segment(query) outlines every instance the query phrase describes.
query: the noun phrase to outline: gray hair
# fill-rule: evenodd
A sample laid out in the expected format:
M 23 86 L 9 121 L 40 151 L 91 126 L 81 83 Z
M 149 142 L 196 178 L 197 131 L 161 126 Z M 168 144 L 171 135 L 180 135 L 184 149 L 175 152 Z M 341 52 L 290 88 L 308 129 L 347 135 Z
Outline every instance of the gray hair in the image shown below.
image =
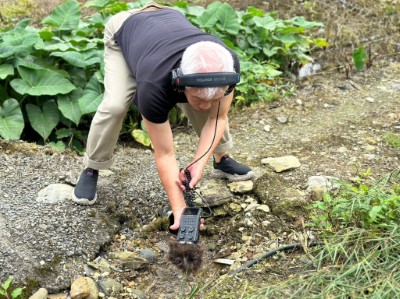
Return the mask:
M 183 74 L 203 73 L 212 72 L 234 72 L 234 64 L 232 54 L 224 47 L 217 43 L 209 41 L 202 41 L 190 45 L 184 52 L 181 61 L 180 67 Z M 211 100 L 217 94 L 225 91 L 227 87 L 208 87 L 204 88 L 201 88 L 200 96 L 206 100 Z M 190 86 L 185 88 L 191 88 Z

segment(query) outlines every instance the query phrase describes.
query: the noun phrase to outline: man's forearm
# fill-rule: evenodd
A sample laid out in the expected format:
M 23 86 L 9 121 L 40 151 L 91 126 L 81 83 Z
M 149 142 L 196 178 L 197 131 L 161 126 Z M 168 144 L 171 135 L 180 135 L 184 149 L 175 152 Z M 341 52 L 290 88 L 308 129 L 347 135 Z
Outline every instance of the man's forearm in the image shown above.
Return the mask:
M 210 148 L 210 149 L 201 161 L 204 167 L 207 162 L 209 158 L 212 154 L 215 148 L 216 148 L 224 133 L 226 124 L 227 124 L 226 119 L 222 118 L 218 118 L 217 129 L 215 130 L 216 123 L 215 119 L 209 119 L 205 124 L 202 130 L 198 147 L 196 151 L 195 158 L 196 159 L 200 157 Z M 213 138 L 215 133 L 215 139 Z
M 183 208 L 187 205 L 184 200 L 182 191 L 177 183 L 179 180 L 179 169 L 174 155 L 166 155 L 164 156 L 156 157 L 156 162 L 159 175 L 162 184 L 167 194 L 172 211 L 178 210 Z

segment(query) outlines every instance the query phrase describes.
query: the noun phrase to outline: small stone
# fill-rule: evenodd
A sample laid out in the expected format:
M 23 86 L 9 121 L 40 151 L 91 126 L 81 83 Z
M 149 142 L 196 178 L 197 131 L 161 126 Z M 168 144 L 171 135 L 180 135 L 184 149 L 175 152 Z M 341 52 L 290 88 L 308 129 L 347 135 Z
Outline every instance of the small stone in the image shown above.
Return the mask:
M 286 116 L 278 116 L 277 119 L 279 123 L 284 124 L 288 122 L 288 120 Z
M 245 181 L 239 181 L 228 184 L 229 189 L 234 193 L 238 193 L 242 194 L 250 192 L 253 190 L 254 185 L 253 181 L 249 180 Z
M 366 101 L 370 103 L 374 103 L 375 101 L 375 99 L 371 97 L 367 97 L 366 100 Z
M 297 157 L 293 156 L 282 156 L 284 157 L 272 158 L 266 158 L 261 160 L 261 163 L 265 165 L 266 164 L 272 167 L 275 172 L 281 172 L 295 168 L 297 168 L 301 166 L 300 162 Z
M 259 206 L 255 208 L 258 210 L 260 210 L 266 213 L 269 213 L 270 211 L 270 210 L 269 206 L 268 206 L 264 204 L 263 205 L 259 205 Z
M 43 288 L 41 288 L 31 296 L 30 295 L 29 299 L 46 299 L 48 295 L 48 293 L 47 289 Z
M 71 299 L 81 299 L 85 298 L 90 295 L 90 291 L 88 283 L 85 277 L 81 277 L 75 280 L 74 280 L 71 286 L 71 290 L 70 293 Z

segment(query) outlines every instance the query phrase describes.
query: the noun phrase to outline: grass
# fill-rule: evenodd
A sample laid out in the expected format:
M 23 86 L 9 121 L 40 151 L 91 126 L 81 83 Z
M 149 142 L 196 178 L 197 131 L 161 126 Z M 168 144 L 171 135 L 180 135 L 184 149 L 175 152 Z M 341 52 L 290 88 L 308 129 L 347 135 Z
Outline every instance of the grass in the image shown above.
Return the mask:
M 314 260 L 315 268 L 302 276 L 293 278 L 283 283 L 265 288 L 250 298 L 358 298 L 400 298 L 400 227 L 395 225 L 391 231 L 384 232 L 351 228 L 340 231 L 332 237 L 316 255 Z
M 266 287 L 249 298 L 384 298 L 400 298 L 400 221 L 399 217 L 400 205 L 400 195 L 398 182 L 400 181 L 400 169 L 397 169 L 381 180 L 355 186 L 343 185 L 338 192 L 330 196 L 329 205 L 313 204 L 314 212 L 320 216 L 313 218 L 312 229 L 316 229 L 325 245 L 311 253 L 309 257 L 313 257 L 312 265 L 304 275 L 298 275 L 282 283 Z M 318 221 L 326 221 L 331 218 L 333 226 L 319 225 Z

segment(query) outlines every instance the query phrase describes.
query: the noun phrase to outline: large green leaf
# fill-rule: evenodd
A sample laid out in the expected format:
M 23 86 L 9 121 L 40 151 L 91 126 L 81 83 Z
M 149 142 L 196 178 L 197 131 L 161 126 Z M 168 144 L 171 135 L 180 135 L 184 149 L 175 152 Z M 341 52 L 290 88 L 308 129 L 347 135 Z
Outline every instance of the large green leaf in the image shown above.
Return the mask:
M 59 121 L 59 113 L 56 102 L 54 100 L 50 100 L 44 103 L 43 107 L 40 107 L 33 104 L 27 104 L 26 108 L 29 120 L 32 127 L 44 140 L 46 140 L 54 128 L 55 128 Z
M 82 115 L 79 105 L 79 98 L 81 98 L 83 92 L 82 89 L 76 89 L 71 93 L 67 95 L 61 95 L 59 96 L 57 101 L 59 110 L 62 112 L 63 116 L 75 123 L 77 126 L 79 123 L 79 121 Z
M 234 9 L 233 10 L 232 6 L 227 3 L 223 3 L 218 9 L 216 12 L 217 18 L 218 16 L 218 21 L 217 25 L 218 27 L 221 31 L 225 31 L 231 34 L 236 34 L 239 32 L 240 26 L 239 20 Z
M 90 50 L 92 51 L 80 52 L 75 51 L 59 52 L 55 52 L 51 53 L 51 56 L 61 57 L 65 60 L 70 64 L 77 67 L 85 68 L 92 65 L 97 63 L 101 63 L 102 57 L 99 52 L 100 51 L 94 50 Z
M 11 34 L 4 35 L 2 43 L 0 41 L 0 58 L 7 58 L 13 56 L 17 54 L 26 55 L 31 53 L 33 47 L 40 39 L 38 32 L 27 31 L 22 29 L 18 31 L 13 30 Z
M 14 67 L 10 64 L 1 64 L 0 67 L 0 79 L 2 80 L 6 78 L 6 77 L 10 75 L 14 75 Z
M 214 2 L 207 6 L 206 10 L 202 13 L 202 15 L 192 20 L 197 25 L 202 28 L 212 28 L 218 21 L 218 17 L 217 13 L 222 3 L 218 2 Z
M 269 15 L 264 15 L 266 16 L 260 17 L 257 16 L 253 18 L 254 23 L 259 27 L 261 27 L 271 31 L 275 30 L 276 26 L 276 22 L 274 18 Z
M 0 134 L 4 139 L 9 140 L 19 139 L 24 127 L 24 122 L 23 115 L 21 109 L 17 100 L 13 99 L 7 99 L 0 107 Z
M 103 92 L 102 87 L 100 83 L 94 75 L 89 81 L 84 90 L 83 96 L 79 100 L 79 104 L 82 114 L 87 114 L 95 112 L 100 104 L 102 100 L 103 96 Z
M 63 3 L 54 9 L 51 14 L 42 21 L 43 24 L 49 25 L 57 28 L 60 30 L 73 30 L 78 28 L 80 20 L 81 14 L 79 4 L 76 0 L 70 0 Z
M 27 68 L 23 66 L 19 66 L 18 69 L 20 75 L 22 79 L 13 79 L 10 83 L 14 90 L 20 94 L 27 94 L 35 96 L 47 95 L 66 94 L 70 92 L 76 88 L 70 81 L 58 73 L 49 70 L 43 69 L 33 69 Z
M 112 0 L 89 0 L 91 1 L 87 1 L 87 4 L 86 2 L 85 7 L 90 8 L 95 8 L 99 10 L 104 8 L 109 5 L 114 3 L 116 1 Z

